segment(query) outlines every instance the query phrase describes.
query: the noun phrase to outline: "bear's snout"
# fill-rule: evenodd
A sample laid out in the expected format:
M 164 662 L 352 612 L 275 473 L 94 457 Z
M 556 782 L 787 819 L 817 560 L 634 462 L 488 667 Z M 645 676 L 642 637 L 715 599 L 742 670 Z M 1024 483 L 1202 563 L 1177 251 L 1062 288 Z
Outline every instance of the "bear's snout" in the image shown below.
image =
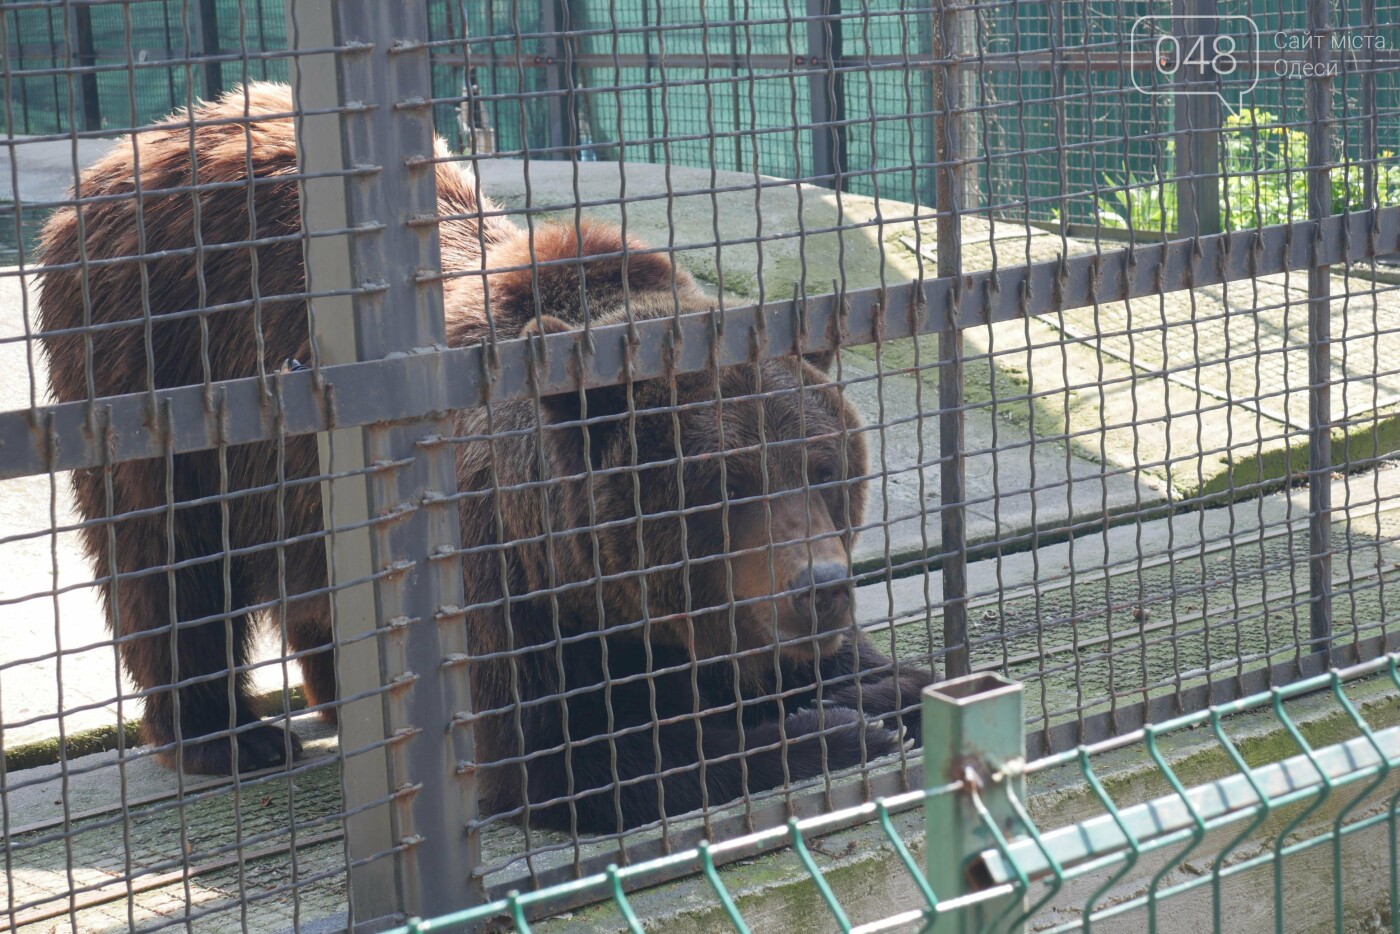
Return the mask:
M 849 567 L 839 563 L 822 563 L 802 570 L 790 583 L 788 589 L 794 592 L 790 598 L 799 624 L 815 620 L 818 633 L 844 628 L 847 623 L 851 600 Z
M 750 603 L 752 616 L 761 625 L 775 627 L 774 636 L 796 657 L 806 658 L 825 638 L 848 630 L 852 620 L 853 598 L 848 537 L 839 533 L 826 500 L 799 487 L 770 494 L 765 504 L 745 503 L 731 517 L 733 548 L 745 557 L 728 562 L 735 598 Z

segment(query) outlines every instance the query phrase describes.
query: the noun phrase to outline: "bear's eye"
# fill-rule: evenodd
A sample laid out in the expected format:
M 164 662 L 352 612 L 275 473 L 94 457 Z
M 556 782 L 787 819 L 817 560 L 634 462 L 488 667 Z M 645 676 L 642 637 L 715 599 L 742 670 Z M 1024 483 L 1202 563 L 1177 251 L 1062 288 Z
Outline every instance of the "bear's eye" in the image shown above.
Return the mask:
M 836 480 L 836 474 L 835 470 L 829 467 L 818 468 L 815 474 L 814 483 L 821 485 L 832 483 Z
M 734 482 L 730 482 L 726 488 L 726 499 L 731 502 L 738 500 L 743 498 L 743 492 L 738 484 Z

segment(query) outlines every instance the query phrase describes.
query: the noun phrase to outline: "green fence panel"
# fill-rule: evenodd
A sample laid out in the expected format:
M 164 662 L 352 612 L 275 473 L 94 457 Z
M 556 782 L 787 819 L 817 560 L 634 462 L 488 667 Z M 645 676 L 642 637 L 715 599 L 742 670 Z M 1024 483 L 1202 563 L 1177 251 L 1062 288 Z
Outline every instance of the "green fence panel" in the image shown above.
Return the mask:
M 393 933 L 467 930 L 489 921 L 529 932 L 531 919 L 549 917 L 551 904 L 573 904 L 584 891 L 612 901 L 621 927 L 638 932 L 647 926 L 629 894 L 666 866 L 693 864 L 704 877 L 726 924 L 742 934 L 754 929 L 726 882 L 722 863 L 761 849 L 790 848 L 833 929 L 862 932 L 911 929 L 1019 933 L 1034 919 L 1038 930 L 1092 930 L 1095 924 L 1143 910 L 1149 932 L 1162 927 L 1161 904 L 1209 885 L 1213 906 L 1208 917 L 1190 917 L 1217 933 L 1230 930 L 1221 881 L 1251 870 L 1271 870 L 1276 880 L 1286 859 L 1325 843 L 1333 847 L 1334 925 L 1345 929 L 1339 842 L 1352 834 L 1380 825 L 1389 829 L 1391 914 L 1400 897 L 1396 866 L 1400 795 L 1377 796 L 1400 763 L 1400 726 L 1373 728 L 1347 694 L 1349 684 L 1367 676 L 1384 678 L 1393 697 L 1400 697 L 1400 655 L 1393 655 L 1189 714 L 1130 734 L 1025 764 L 1019 754 L 1021 685 L 983 674 L 933 686 L 925 692 L 925 723 L 946 731 L 946 742 L 925 747 L 928 788 L 842 811 L 789 821 L 787 826 L 697 847 L 537 891 L 521 894 L 431 920 L 414 920 Z M 879 823 L 899 862 L 915 881 L 920 897 L 877 918 L 855 918 L 812 854 L 812 837 L 872 817 Z M 1099 804 L 1100 814 L 1065 827 L 1041 828 L 1032 818 L 1023 784 L 1028 774 L 1072 767 Z M 1235 772 L 1213 781 L 1187 786 L 1161 748 L 1163 739 L 1207 726 Z M 1134 804 L 1119 804 L 1100 779 L 1100 758 L 1129 752 L 1152 764 L 1169 793 Z M 1250 766 L 1225 728 L 1232 715 L 1271 715 L 1300 753 Z M 1316 691 L 1332 697 L 1357 735 L 1323 747 L 1310 744 L 1286 703 Z M 890 819 L 891 813 L 920 804 L 924 807 L 926 866 L 921 868 Z M 1346 790 L 1355 796 L 1321 830 L 1303 825 L 1330 797 Z M 1285 931 L 1304 921 L 1286 914 L 1286 893 L 1273 882 L 1274 926 Z M 1110 900 L 1105 893 L 1158 855 L 1165 861 Z M 1064 900 L 1068 882 L 1089 881 L 1077 913 Z M 1296 808 L 1288 823 L 1265 832 L 1269 817 Z M 1211 863 L 1211 871 L 1180 871 L 1188 859 Z M 1254 855 L 1241 856 L 1241 843 L 1255 838 Z

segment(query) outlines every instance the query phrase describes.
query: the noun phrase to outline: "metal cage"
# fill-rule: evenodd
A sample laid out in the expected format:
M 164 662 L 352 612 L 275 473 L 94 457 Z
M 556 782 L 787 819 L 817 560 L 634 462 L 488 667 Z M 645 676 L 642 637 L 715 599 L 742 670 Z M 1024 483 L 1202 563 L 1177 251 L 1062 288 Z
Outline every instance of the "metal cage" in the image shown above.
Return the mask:
M 918 691 L 933 678 L 995 673 L 1026 684 L 1025 750 L 1036 761 L 1393 652 L 1400 336 L 1400 145 L 1395 3 L 1068 2 L 732 1 L 728 3 L 303 0 L 9 0 L 0 4 L 0 186 L 0 555 L 13 571 L 0 588 L 0 732 L 7 924 L 134 928 L 340 923 L 375 930 L 655 859 L 628 886 L 685 870 L 677 853 L 921 787 L 925 750 L 948 740 L 920 730 Z

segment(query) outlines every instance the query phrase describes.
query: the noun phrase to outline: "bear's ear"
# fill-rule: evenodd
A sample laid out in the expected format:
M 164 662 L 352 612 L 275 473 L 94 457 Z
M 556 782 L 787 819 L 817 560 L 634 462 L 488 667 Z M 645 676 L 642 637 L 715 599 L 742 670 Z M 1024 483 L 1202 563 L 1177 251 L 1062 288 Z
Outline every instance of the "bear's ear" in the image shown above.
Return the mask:
M 616 227 L 584 221 L 581 225 L 544 224 L 496 252 L 496 259 L 505 267 L 517 267 L 490 276 L 490 304 L 499 322 L 524 322 L 535 317 L 537 307 L 578 326 L 587 318 L 596 319 L 620 307 L 626 294 L 637 296 L 671 293 L 673 286 L 685 292 L 695 288 L 688 274 L 675 266 L 665 255 L 648 250 L 632 239 L 625 241 Z
M 572 329 L 567 323 L 552 315 L 543 314 L 529 320 L 521 327 L 520 336 L 529 338 L 535 335 L 566 332 Z
M 593 424 L 594 420 L 626 412 L 627 397 L 626 386 L 609 386 L 586 390 L 582 396 L 575 390 L 544 397 L 540 400 L 542 418 L 548 423 L 576 422 L 586 417 L 589 421 L 589 430 L 593 432 L 605 426 Z M 553 315 L 543 314 L 526 322 L 520 332 L 522 337 L 528 339 L 547 334 L 569 332 L 577 329 Z M 616 422 L 607 422 L 606 427 L 614 426 Z

